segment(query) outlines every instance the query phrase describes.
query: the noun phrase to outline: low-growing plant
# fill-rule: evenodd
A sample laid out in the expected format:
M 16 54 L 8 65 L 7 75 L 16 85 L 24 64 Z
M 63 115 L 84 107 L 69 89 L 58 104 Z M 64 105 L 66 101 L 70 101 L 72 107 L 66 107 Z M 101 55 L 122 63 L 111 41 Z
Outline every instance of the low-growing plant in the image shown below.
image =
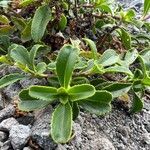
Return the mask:
M 23 79 L 34 78 L 45 79 L 48 85 L 32 85 L 26 89 L 22 89 L 19 96 L 18 108 L 23 111 L 32 111 L 44 108 L 51 104 L 55 106 L 51 121 L 51 128 L 50 135 L 56 143 L 66 143 L 74 136 L 72 126 L 73 121 L 77 118 L 81 107 L 91 113 L 98 115 L 104 115 L 111 111 L 111 102 L 117 99 L 124 99 L 128 102 L 130 114 L 140 112 L 143 107 L 143 99 L 145 92 L 150 86 L 150 38 L 149 34 L 150 30 L 149 16 L 150 4 L 149 0 L 144 0 L 143 13 L 138 19 L 134 9 L 124 10 L 122 6 L 118 5 L 107 0 L 92 0 L 88 3 L 84 0 L 77 1 L 59 0 L 55 1 L 51 0 L 23 0 L 19 1 L 0 1 L 0 67 L 9 66 L 14 66 L 21 71 L 17 73 L 7 74 L 0 79 L 0 89 Z

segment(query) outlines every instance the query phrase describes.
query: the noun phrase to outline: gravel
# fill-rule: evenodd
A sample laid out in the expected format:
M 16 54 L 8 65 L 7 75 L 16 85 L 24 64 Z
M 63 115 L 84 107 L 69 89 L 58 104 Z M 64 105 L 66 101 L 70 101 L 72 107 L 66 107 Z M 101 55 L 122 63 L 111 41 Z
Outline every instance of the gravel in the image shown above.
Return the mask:
M 19 150 L 23 148 L 27 143 L 30 137 L 31 132 L 31 128 L 30 130 L 29 126 L 21 125 L 14 125 L 16 126 L 12 126 L 12 128 L 11 128 L 9 137 L 13 148 L 15 150 Z
M 0 130 L 2 131 L 6 131 L 6 132 L 11 130 L 12 126 L 17 125 L 19 124 L 17 120 L 15 118 L 11 117 L 11 118 L 6 119 L 1 122 L 0 125 Z
M 0 122 L 5 119 L 10 117 L 14 115 L 15 111 L 15 107 L 11 104 L 10 103 L 7 107 L 0 111 Z

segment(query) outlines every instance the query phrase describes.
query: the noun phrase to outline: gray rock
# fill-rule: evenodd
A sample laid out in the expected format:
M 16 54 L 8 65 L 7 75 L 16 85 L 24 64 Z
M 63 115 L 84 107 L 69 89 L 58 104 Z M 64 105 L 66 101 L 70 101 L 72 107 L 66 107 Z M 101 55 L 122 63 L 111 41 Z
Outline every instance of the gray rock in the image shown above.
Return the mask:
M 55 149 L 56 145 L 50 137 L 50 120 L 52 111 L 52 107 L 48 107 L 47 109 L 41 111 L 36 114 L 36 120 L 34 124 L 33 124 L 31 137 L 32 137 L 33 141 L 34 141 L 42 148 L 46 150 L 48 150 Z
M 15 118 L 11 117 L 11 118 L 6 119 L 1 122 L 0 125 L 0 130 L 3 131 L 10 131 L 10 128 L 11 130 L 12 126 L 17 125 L 19 124 L 17 120 Z
M 6 87 L 3 91 L 4 94 L 7 99 L 7 103 L 9 103 L 13 100 L 16 95 L 18 95 L 18 94 L 21 89 L 21 88 L 20 84 L 16 83 L 12 84 Z
M 24 147 L 23 150 L 34 150 L 30 147 Z
M 16 150 L 19 149 L 19 150 L 23 148 L 26 144 L 28 141 L 31 134 L 31 128 L 30 130 L 29 126 L 21 125 L 14 125 L 16 126 L 12 126 L 12 128 L 11 128 L 9 137 L 13 148 Z
M 8 138 L 7 133 L 0 131 L 0 142 L 4 142 L 7 138 L 7 136 Z
M 143 140 L 146 144 L 150 145 L 150 133 L 147 133 L 143 134 Z
M 115 150 L 115 148 L 112 143 L 113 142 L 110 142 L 107 138 L 103 137 L 99 138 L 97 138 L 93 141 L 94 142 L 90 144 L 94 144 L 93 145 L 95 149 L 104 150 Z
M 14 115 L 15 111 L 15 107 L 11 104 L 10 103 L 7 107 L 0 111 L 0 122 L 5 119 L 10 117 Z
M 26 79 L 20 81 L 20 86 L 21 84 L 22 88 L 27 88 L 32 85 L 45 85 L 46 84 L 46 80 L 44 79 L 30 78 Z
M 2 144 L 1 149 L 2 150 L 13 150 L 11 144 L 10 140 L 6 141 L 6 142 Z

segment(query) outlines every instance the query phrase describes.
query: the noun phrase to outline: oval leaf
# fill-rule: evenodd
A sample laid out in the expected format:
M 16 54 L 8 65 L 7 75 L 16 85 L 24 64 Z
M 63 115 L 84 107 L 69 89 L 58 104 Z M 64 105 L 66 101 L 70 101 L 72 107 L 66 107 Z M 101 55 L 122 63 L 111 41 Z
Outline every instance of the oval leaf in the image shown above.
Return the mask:
M 51 11 L 48 5 L 45 5 L 41 6 L 37 9 L 33 18 L 32 24 L 31 27 L 31 35 L 33 39 L 35 42 L 39 42 L 43 36 L 45 32 L 46 28 L 46 27 L 48 23 L 51 19 Z
M 58 107 L 57 107 L 53 113 L 52 117 L 51 130 L 51 135 L 53 139 L 56 143 L 64 143 L 68 142 L 71 136 L 72 130 L 72 109 L 69 103 L 64 104 L 66 105 L 61 104 L 60 103 Z
M 77 59 L 78 55 L 77 57 L 77 51 L 78 49 L 73 47 L 73 46 L 70 45 L 66 45 L 62 47 L 59 54 L 58 54 L 56 66 L 57 76 L 58 74 L 59 81 L 61 85 L 62 86 L 66 88 L 68 88 L 69 85 L 72 77 L 72 73 L 74 69 Z
M 32 97 L 43 100 L 47 101 L 51 101 L 50 102 L 54 100 L 56 98 L 57 94 L 57 89 L 52 87 L 42 86 L 31 86 L 29 90 L 29 95 Z
M 76 85 L 72 87 L 68 90 L 68 95 L 69 93 L 70 99 L 71 101 L 75 101 L 85 99 L 94 95 L 95 94 L 95 90 L 94 86 L 93 86 L 89 84 L 83 84 L 79 85 Z
M 16 73 L 14 74 L 7 75 L 1 78 L 0 81 L 0 88 L 2 88 L 9 85 L 14 83 L 18 81 L 24 79 L 22 78 L 26 78 L 24 77 L 26 76 Z
M 29 90 L 22 90 L 19 94 L 19 96 L 20 100 L 18 104 L 18 108 L 23 111 L 34 111 L 34 110 L 43 108 L 47 106 L 50 102 L 48 101 L 39 100 L 34 98 L 29 95 Z

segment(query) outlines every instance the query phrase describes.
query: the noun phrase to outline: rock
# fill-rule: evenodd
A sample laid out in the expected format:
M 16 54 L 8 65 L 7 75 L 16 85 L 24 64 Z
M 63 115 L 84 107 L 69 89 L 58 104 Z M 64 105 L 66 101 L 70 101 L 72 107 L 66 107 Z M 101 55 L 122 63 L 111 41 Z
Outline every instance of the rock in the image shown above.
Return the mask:
M 34 150 L 30 147 L 24 147 L 23 150 Z
M 18 96 L 18 94 L 21 89 L 21 88 L 20 84 L 16 83 L 14 83 L 6 87 L 3 91 L 4 94 L 7 100 L 6 103 L 10 103 L 14 98 L 17 94 Z
M 45 85 L 47 83 L 45 79 L 29 78 L 27 79 L 25 79 L 20 81 L 20 86 L 21 84 L 22 88 L 27 88 L 32 85 Z
M 27 115 L 17 118 L 17 121 L 21 124 L 26 125 L 33 124 L 35 119 L 34 118 L 34 114 L 32 113 L 28 113 Z
M 10 131 L 11 127 L 15 125 L 18 125 L 19 124 L 17 120 L 15 118 L 11 117 L 11 118 L 6 119 L 1 122 L 0 125 L 0 130 L 3 131 Z
M 150 144 L 150 133 L 147 133 L 143 134 L 143 139 L 144 143 L 148 144 L 149 146 Z
M 6 141 L 6 142 L 2 144 L 1 150 L 13 150 L 11 144 L 10 140 Z
M 7 138 L 8 137 L 6 133 L 1 131 L 0 132 L 0 142 L 4 142 Z
M 11 104 L 10 103 L 7 107 L 0 111 L 0 122 L 3 120 L 12 116 L 15 114 L 15 107 Z
M 46 109 L 39 112 L 38 113 L 36 116 L 36 120 L 31 130 L 32 130 L 31 134 L 32 140 L 36 142 L 40 147 L 46 150 L 56 149 L 56 145 L 50 137 L 50 120 L 52 112 L 52 108 L 51 106 Z
M 23 148 L 26 144 L 28 141 L 31 134 L 31 128 L 30 130 L 29 126 L 21 125 L 14 125 L 16 126 L 12 126 L 12 128 L 11 128 L 9 137 L 13 148 L 16 150 L 19 149 L 19 150 Z
M 115 150 L 115 148 L 111 142 L 106 138 L 104 137 L 100 137 L 102 138 L 98 138 L 94 140 L 91 144 L 93 144 L 93 145 L 95 149 L 104 150 Z

